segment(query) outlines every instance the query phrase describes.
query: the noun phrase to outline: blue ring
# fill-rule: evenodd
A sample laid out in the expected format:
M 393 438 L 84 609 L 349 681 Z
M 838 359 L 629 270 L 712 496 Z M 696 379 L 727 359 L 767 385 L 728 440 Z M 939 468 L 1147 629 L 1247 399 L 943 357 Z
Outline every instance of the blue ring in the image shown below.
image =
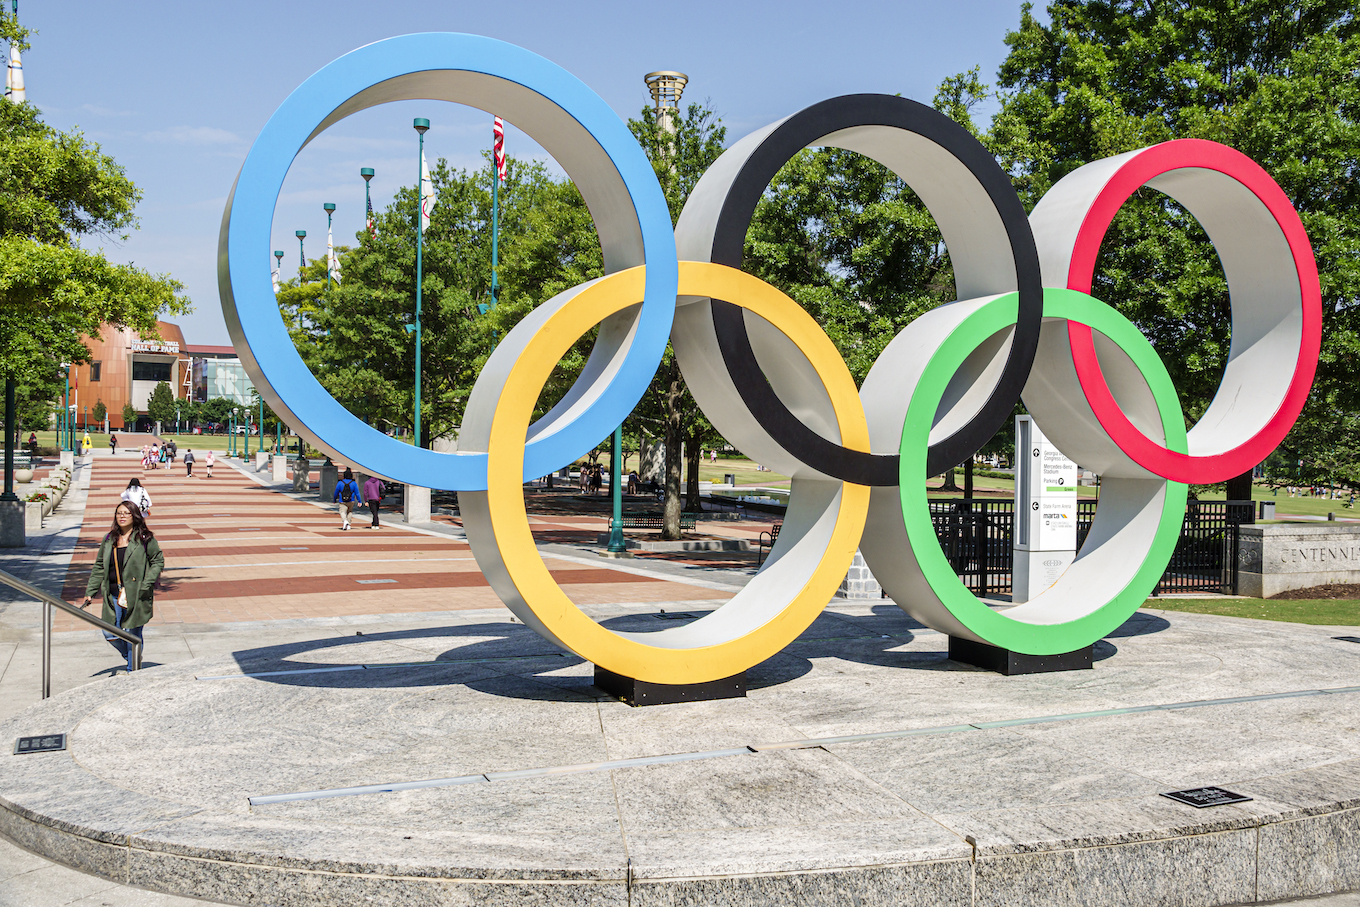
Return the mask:
M 348 100 L 368 88 L 402 76 L 441 69 L 480 73 L 520 85 L 555 103 L 591 135 L 617 171 L 629 195 L 638 220 L 646 265 L 645 290 L 637 329 L 618 372 L 593 404 L 549 435 L 526 444 L 524 478 L 540 477 L 588 452 L 625 419 L 641 399 L 660 363 L 671 329 L 678 282 L 678 266 L 669 210 L 651 165 L 629 130 L 604 100 L 563 68 L 523 48 L 485 37 L 450 33 L 428 33 L 391 38 L 357 49 L 328 64 L 301 84 L 271 116 L 250 150 L 228 198 L 219 245 L 219 284 L 224 314 L 248 374 L 262 390 L 272 392 L 297 421 L 346 459 L 391 479 L 416 486 L 473 491 L 487 488 L 486 453 L 440 454 L 394 440 L 353 416 L 321 386 L 299 356 L 280 314 L 269 271 L 272 220 L 279 193 L 291 163 L 317 127 Z

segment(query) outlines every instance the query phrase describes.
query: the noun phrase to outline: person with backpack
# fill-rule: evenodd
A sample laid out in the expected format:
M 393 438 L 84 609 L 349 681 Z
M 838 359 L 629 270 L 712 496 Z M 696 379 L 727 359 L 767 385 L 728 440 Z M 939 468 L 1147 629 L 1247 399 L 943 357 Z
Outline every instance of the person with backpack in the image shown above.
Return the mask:
M 152 504 L 150 497 L 146 489 L 142 487 L 139 479 L 133 478 L 129 482 L 125 490 L 120 496 L 120 500 L 129 502 L 135 505 L 141 518 L 145 518 L 149 514 Z
M 384 482 L 376 476 L 369 476 L 363 486 L 363 498 L 370 511 L 372 519 L 370 529 L 380 529 L 379 513 L 380 504 L 384 491 Z
M 196 459 L 191 448 L 188 448 L 183 462 L 186 468 L 186 478 L 192 478 L 192 470 Z
M 352 470 L 347 467 L 344 472 L 342 479 L 336 484 L 333 500 L 338 503 L 342 522 L 341 530 L 346 531 L 350 530 L 351 517 L 361 498 L 361 493 L 357 484 L 354 480 Z

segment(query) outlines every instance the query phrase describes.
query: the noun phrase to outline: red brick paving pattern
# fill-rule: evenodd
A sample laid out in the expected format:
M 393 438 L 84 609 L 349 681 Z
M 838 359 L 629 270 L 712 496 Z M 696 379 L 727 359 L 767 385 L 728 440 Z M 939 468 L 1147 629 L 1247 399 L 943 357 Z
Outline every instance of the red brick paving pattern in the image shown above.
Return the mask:
M 351 532 L 340 532 L 338 515 L 265 489 L 228 468 L 219 468 L 213 479 L 185 479 L 182 468 L 143 473 L 138 457 L 95 458 L 85 516 L 64 588 L 66 600 L 80 601 L 101 539 L 109 529 L 118 499 L 130 478 L 139 477 L 154 502 L 148 522 L 164 550 L 167 568 L 157 588 L 155 621 L 196 623 L 452 610 L 493 607 L 500 601 L 487 584 L 465 542 L 407 532 L 399 528 L 367 529 L 368 513 L 358 514 Z M 713 599 L 713 590 L 608 569 L 548 559 L 552 575 L 579 604 Z M 57 614 L 55 630 L 89 629 L 72 617 Z M 542 520 L 557 529 L 586 530 L 575 518 Z M 395 583 L 361 584 L 359 579 L 395 579 Z

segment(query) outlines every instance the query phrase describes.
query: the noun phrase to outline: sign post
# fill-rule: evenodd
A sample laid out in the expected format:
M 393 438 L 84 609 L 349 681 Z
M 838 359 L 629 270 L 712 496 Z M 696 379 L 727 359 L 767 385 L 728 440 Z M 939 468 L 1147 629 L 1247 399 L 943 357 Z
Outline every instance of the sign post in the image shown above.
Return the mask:
M 1017 415 L 1015 425 L 1016 451 L 1016 499 L 1012 585 L 1012 602 L 1028 602 L 1053 585 L 1076 557 L 1078 465 L 1062 454 L 1042 433 L 1029 415 Z

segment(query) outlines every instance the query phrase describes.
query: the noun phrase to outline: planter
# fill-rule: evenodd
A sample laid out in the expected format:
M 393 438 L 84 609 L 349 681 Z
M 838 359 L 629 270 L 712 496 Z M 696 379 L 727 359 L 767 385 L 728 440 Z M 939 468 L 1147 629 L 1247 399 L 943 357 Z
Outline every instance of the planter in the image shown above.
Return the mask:
M 44 513 L 43 512 L 43 504 L 40 502 L 25 502 L 25 529 L 26 533 L 33 533 L 41 530 Z
M 49 498 L 49 500 L 40 503 L 42 516 L 45 519 L 50 514 L 55 505 L 54 500 Z
M 31 468 L 23 468 L 25 469 L 16 468 L 13 474 L 15 484 L 26 484 L 32 481 L 33 471 Z

